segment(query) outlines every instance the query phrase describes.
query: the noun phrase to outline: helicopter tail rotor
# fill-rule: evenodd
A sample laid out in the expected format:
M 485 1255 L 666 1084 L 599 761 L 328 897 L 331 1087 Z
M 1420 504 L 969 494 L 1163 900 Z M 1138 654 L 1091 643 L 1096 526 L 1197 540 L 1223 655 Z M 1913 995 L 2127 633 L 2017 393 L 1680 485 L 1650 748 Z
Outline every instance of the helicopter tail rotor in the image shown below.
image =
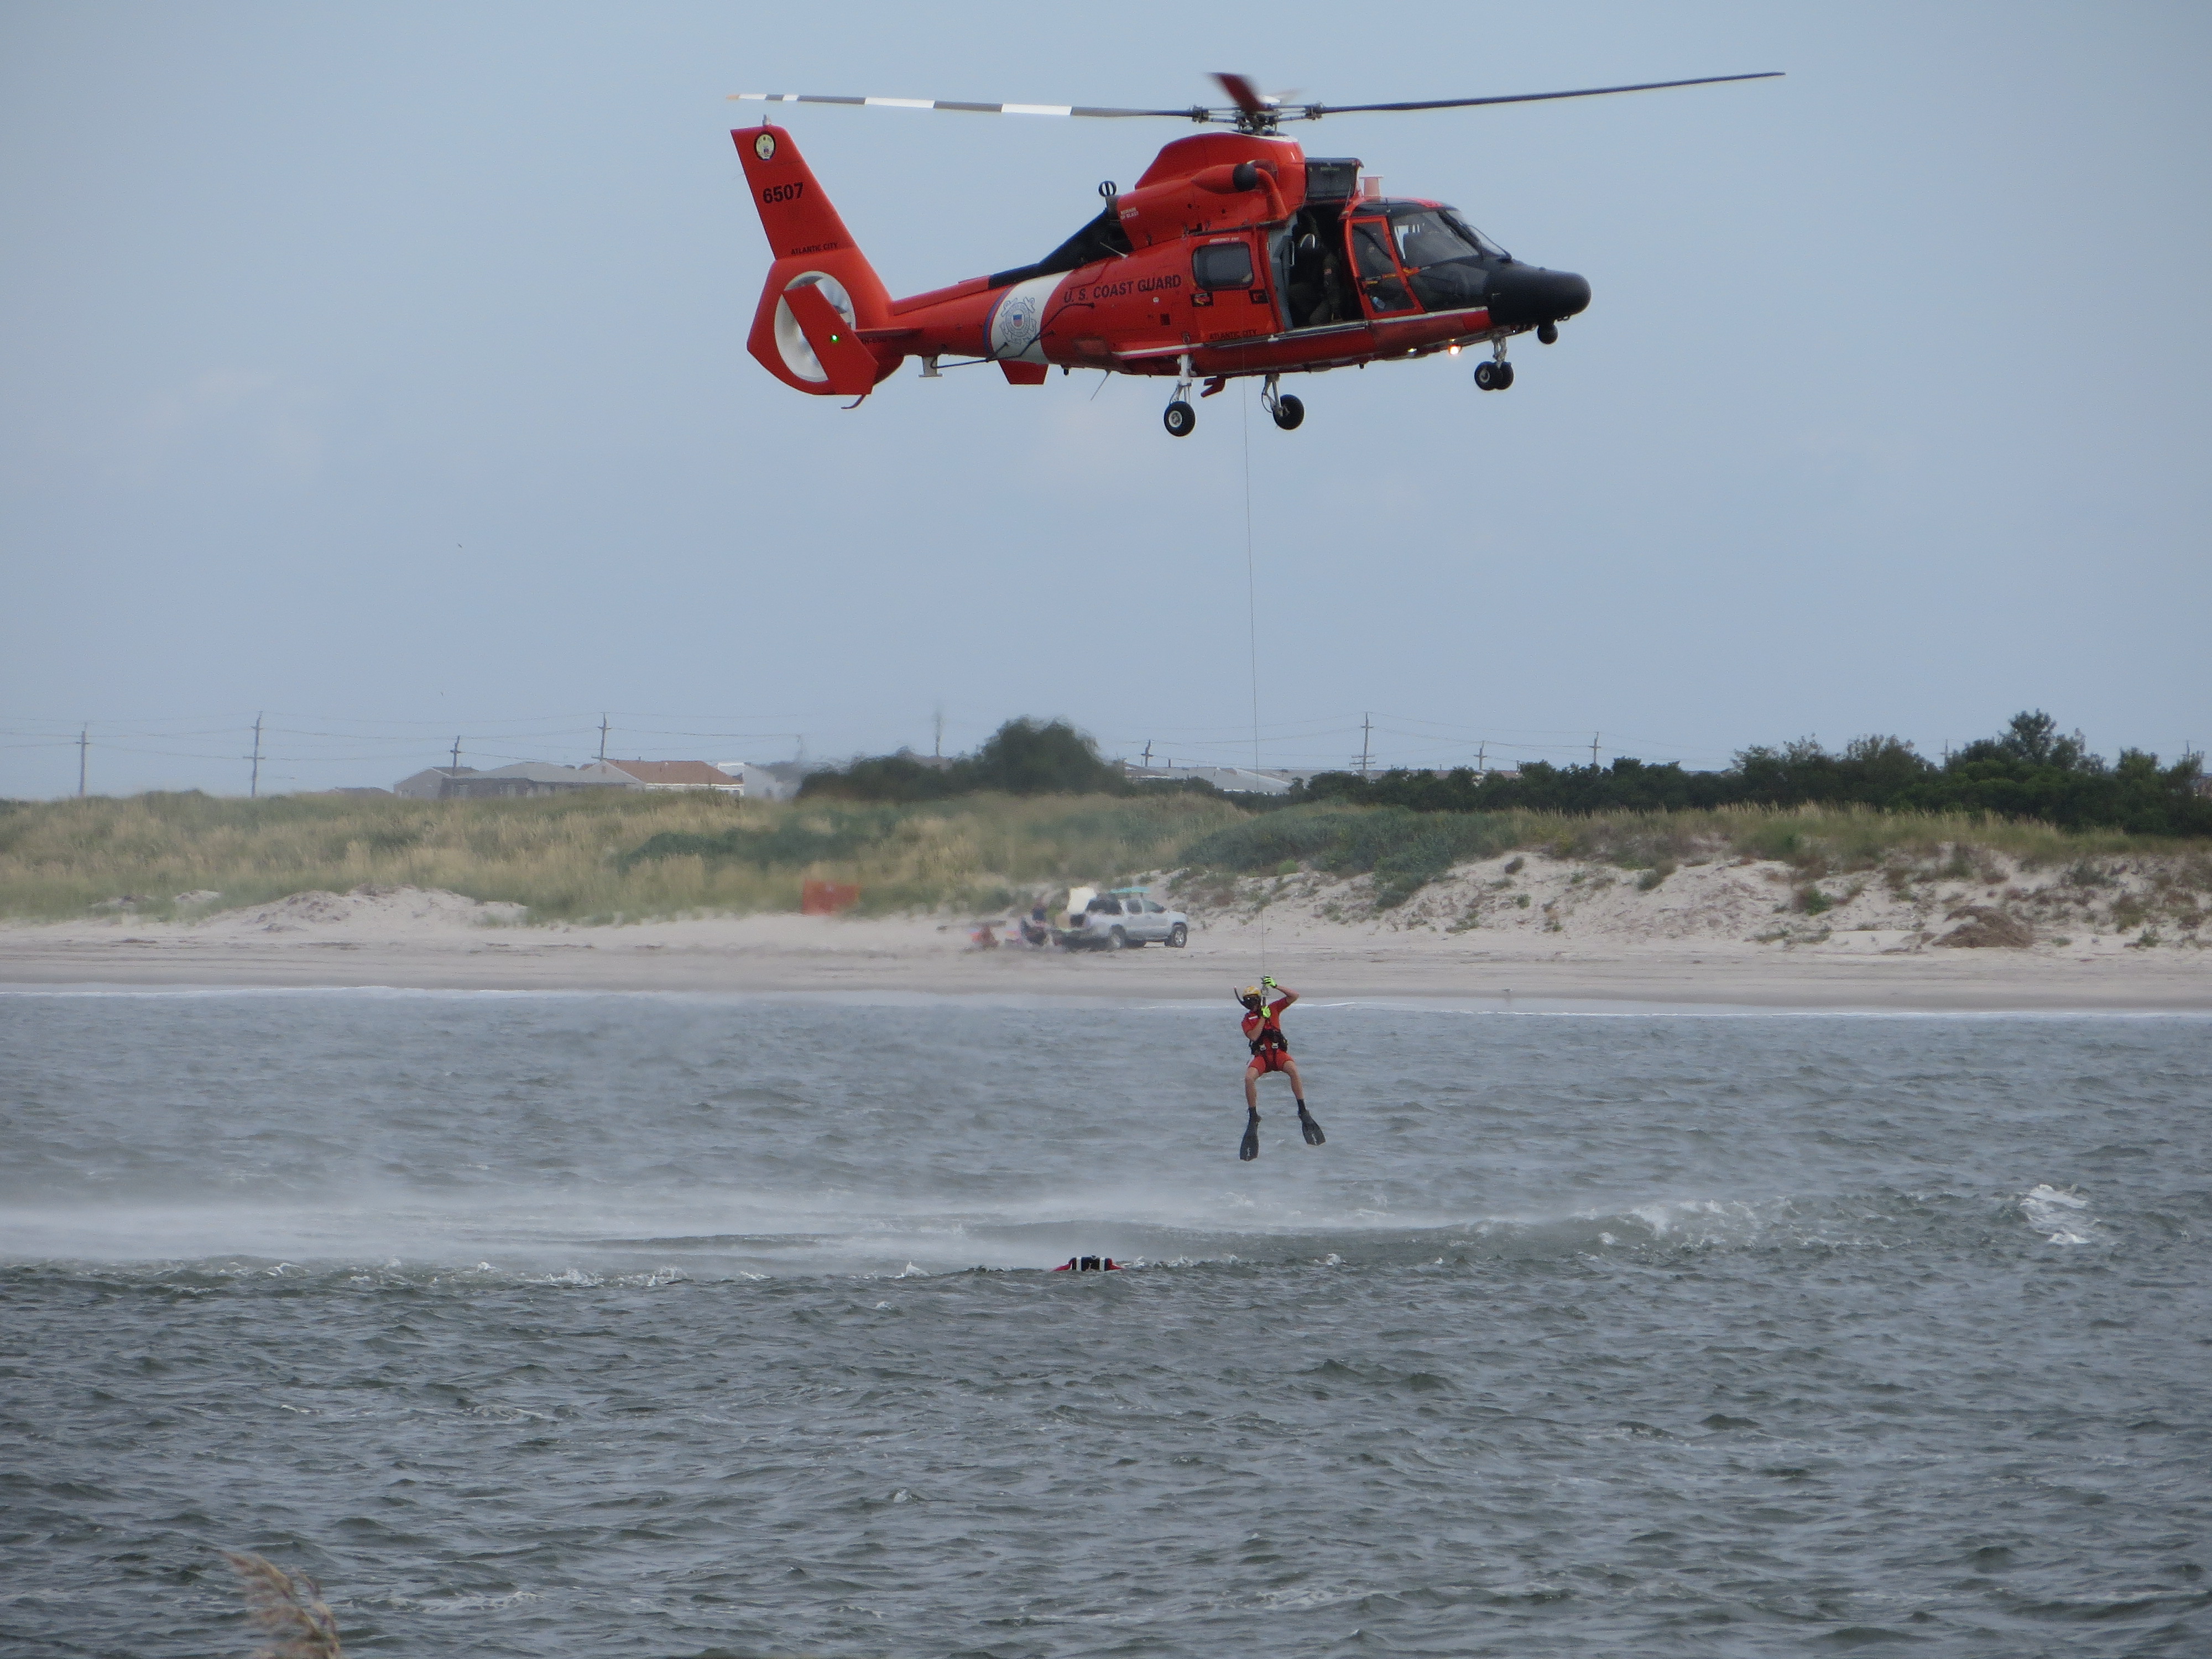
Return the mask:
M 902 354 L 887 342 L 880 351 L 868 341 L 868 331 L 884 330 L 890 320 L 890 298 L 872 265 L 856 244 L 787 131 L 768 125 L 732 132 L 775 259 L 757 307 L 747 348 L 772 374 L 796 389 L 821 395 L 863 396 L 901 361 Z

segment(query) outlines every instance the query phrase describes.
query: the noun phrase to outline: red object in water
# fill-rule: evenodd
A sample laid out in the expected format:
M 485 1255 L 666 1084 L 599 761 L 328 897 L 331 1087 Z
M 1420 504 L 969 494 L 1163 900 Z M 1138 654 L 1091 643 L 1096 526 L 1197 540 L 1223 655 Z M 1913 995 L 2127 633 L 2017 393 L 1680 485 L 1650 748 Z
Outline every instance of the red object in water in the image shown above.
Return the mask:
M 831 915 L 858 903 L 860 891 L 857 886 L 807 878 L 802 884 L 801 914 L 806 915 Z
M 1095 1256 L 1071 1257 L 1067 1262 L 1053 1268 L 1053 1272 L 1081 1271 L 1121 1271 L 1121 1265 L 1109 1257 Z

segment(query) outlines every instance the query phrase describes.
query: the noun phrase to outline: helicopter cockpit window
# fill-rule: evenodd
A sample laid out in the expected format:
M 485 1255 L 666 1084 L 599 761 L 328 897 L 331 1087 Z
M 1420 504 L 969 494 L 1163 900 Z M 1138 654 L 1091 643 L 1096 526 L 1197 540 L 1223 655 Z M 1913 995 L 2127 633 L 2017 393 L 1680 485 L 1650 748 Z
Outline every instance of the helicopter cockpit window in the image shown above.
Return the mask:
M 1489 277 L 1488 264 L 1504 257 L 1449 210 L 1404 210 L 1391 215 L 1392 237 L 1416 295 L 1425 309 L 1432 312 L 1467 309 L 1483 304 Z
M 1442 217 L 1462 235 L 1472 242 L 1487 257 L 1496 260 L 1510 262 L 1512 256 L 1479 230 L 1468 223 L 1455 210 L 1445 208 L 1439 210 Z
M 1194 251 L 1194 277 L 1200 289 L 1219 289 L 1249 288 L 1254 283 L 1255 274 L 1249 246 L 1243 241 L 1203 245 Z
M 1391 226 L 1401 264 L 1409 272 L 1455 259 L 1480 258 L 1481 250 L 1470 236 L 1462 235 L 1461 228 L 1439 211 L 1427 210 L 1397 213 L 1392 216 Z

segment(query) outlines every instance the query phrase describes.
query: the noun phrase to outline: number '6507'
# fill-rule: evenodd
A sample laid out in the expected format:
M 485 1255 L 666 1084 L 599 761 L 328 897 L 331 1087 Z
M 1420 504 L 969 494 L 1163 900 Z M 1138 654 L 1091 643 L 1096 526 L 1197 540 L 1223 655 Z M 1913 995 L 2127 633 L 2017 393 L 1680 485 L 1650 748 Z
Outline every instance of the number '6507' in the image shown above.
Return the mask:
M 805 181 L 766 186 L 761 191 L 761 199 L 764 204 L 796 201 L 804 194 Z

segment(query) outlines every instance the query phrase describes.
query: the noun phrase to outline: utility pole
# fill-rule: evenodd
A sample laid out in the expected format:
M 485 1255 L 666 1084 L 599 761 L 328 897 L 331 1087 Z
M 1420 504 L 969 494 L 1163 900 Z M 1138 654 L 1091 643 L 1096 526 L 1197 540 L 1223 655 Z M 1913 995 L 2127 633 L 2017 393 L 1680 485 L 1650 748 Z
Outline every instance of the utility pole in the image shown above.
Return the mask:
M 1600 732 L 1594 732 L 1591 747 L 1592 757 L 1591 765 L 1594 769 L 1598 766 L 1599 741 Z
M 81 799 L 86 795 L 87 773 L 87 752 L 88 746 L 88 724 L 82 728 L 79 742 L 80 754 L 80 777 L 77 795 Z
M 1486 741 L 1479 744 L 1477 771 L 1478 777 L 1486 775 Z
M 459 769 L 460 762 L 461 738 L 457 735 L 452 749 L 452 767 L 456 772 Z
M 942 737 L 944 726 L 944 710 L 941 703 L 936 707 L 934 720 L 934 737 L 933 755 L 933 760 L 942 763 Z
M 1143 751 L 1143 764 L 1149 769 L 1151 766 L 1152 743 L 1149 738 Z
M 254 736 L 253 750 L 249 758 L 252 764 L 250 788 L 250 799 L 258 799 L 258 768 L 263 757 L 261 741 L 264 715 L 258 713 L 253 732 Z
M 601 763 L 605 763 L 606 757 L 606 742 L 610 727 L 606 714 L 603 712 L 601 726 L 599 729 L 600 738 L 598 757 Z
M 1363 714 L 1363 748 L 1359 763 L 1359 775 L 1364 781 L 1368 776 L 1370 758 L 1371 714 Z

